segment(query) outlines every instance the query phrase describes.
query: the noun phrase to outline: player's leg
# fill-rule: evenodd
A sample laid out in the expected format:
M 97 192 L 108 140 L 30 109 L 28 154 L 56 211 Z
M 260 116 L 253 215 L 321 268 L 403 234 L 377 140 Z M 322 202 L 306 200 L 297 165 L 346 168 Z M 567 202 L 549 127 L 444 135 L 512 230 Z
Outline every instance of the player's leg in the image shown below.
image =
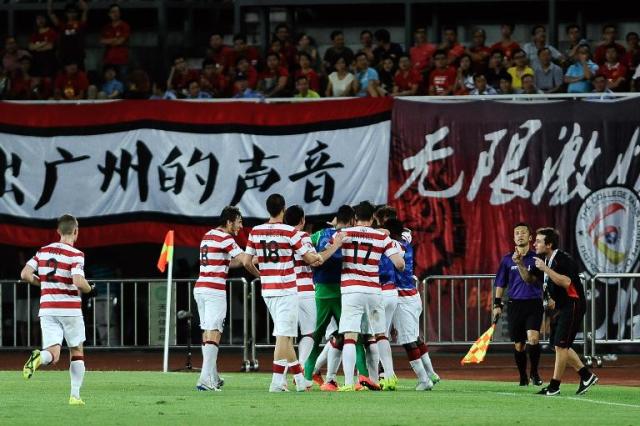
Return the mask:
M 274 298 L 278 299 L 276 308 L 278 323 L 274 322 L 274 332 L 278 352 L 275 359 L 286 360 L 287 366 L 285 372 L 290 372 L 294 377 L 297 391 L 304 391 L 308 388 L 302 372 L 302 367 L 298 361 L 294 346 L 294 339 L 298 334 L 298 321 L 299 303 L 297 294 L 293 294 Z M 282 375 L 285 388 L 286 388 L 286 375 Z
M 315 298 L 316 312 L 316 326 L 312 336 L 313 340 L 313 345 L 310 353 L 306 360 L 304 367 L 305 378 L 310 381 L 313 377 L 314 368 L 320 353 L 323 352 L 320 348 L 320 344 L 326 333 L 328 325 L 332 319 L 334 310 L 333 305 L 337 303 L 339 310 L 340 299 Z M 327 353 L 330 349 L 326 349 Z
M 298 358 L 301 365 L 304 366 L 314 345 L 313 334 L 315 330 L 317 317 L 316 303 L 314 298 L 310 297 L 298 298 L 299 308 L 298 317 L 301 337 L 298 343 Z
M 220 380 L 217 370 L 217 361 L 219 350 L 219 344 L 224 326 L 226 315 L 226 298 L 198 294 L 196 297 L 200 319 L 200 326 L 203 331 L 202 338 L 202 350 L 203 362 L 201 372 L 196 387 L 198 390 L 205 391 L 209 390 L 216 391 L 220 391 Z
M 386 334 L 386 320 L 384 302 L 382 294 L 368 294 L 366 298 L 367 304 L 367 316 L 369 323 L 369 327 L 376 340 L 381 363 L 383 367 L 385 378 L 380 381 L 381 387 L 385 390 L 395 390 L 397 383 L 397 378 L 394 371 L 392 353 L 390 343 Z
M 509 330 L 511 339 L 514 343 L 514 358 L 519 374 L 519 382 L 520 386 L 527 386 L 529 383 L 529 379 L 527 373 L 527 365 L 526 344 L 527 339 L 526 326 L 526 314 L 523 310 L 522 302 L 517 300 L 509 300 L 508 302 L 507 309 L 509 321 Z
M 363 345 L 366 350 L 366 361 L 367 373 L 366 375 L 361 373 L 358 379 L 359 383 L 371 390 L 377 391 L 381 390 L 379 383 L 380 379 L 378 371 L 378 368 L 380 364 L 380 358 L 377 344 L 373 336 L 367 336 L 363 344 Z
M 264 300 L 274 324 L 274 328 L 272 333 L 275 339 L 274 357 L 272 367 L 272 380 L 269 389 L 270 392 L 278 392 L 287 391 L 286 380 L 286 374 L 288 366 L 288 337 L 281 335 L 281 330 L 282 326 L 279 316 L 280 315 L 279 308 L 281 296 L 263 297 Z
M 73 317 L 62 317 L 59 319 L 63 325 L 64 337 L 69 347 L 70 353 L 70 366 L 69 368 L 71 387 L 69 402 L 70 405 L 85 405 L 80 396 L 80 390 L 83 383 L 85 372 L 85 364 L 84 359 L 83 344 L 86 339 L 85 334 L 84 320 L 82 316 L 77 316 Z
M 27 379 L 31 378 L 36 370 L 42 365 L 56 364 L 59 361 L 61 345 L 64 337 L 64 333 L 62 325 L 55 317 L 47 316 L 41 316 L 40 321 L 42 336 L 43 350 L 34 350 L 24 365 L 23 370 L 23 377 Z
M 571 347 L 580 328 L 584 318 L 586 306 L 577 302 L 573 312 L 571 325 L 568 332 L 567 343 L 568 348 L 567 353 L 567 363 L 576 370 L 580 378 L 579 386 L 575 394 L 581 395 L 587 392 L 590 388 L 592 386 L 598 382 L 598 377 L 594 374 L 583 364 L 578 355 Z
M 527 332 L 527 338 L 530 366 L 530 374 L 529 374 L 531 381 L 534 385 L 539 386 L 543 384 L 543 382 L 539 375 L 538 367 L 541 355 L 541 347 L 539 341 L 540 331 L 542 324 L 544 308 L 541 300 L 532 300 L 528 302 L 529 305 L 527 319 L 525 320 Z
M 422 354 L 419 347 L 419 319 L 422 307 L 419 297 L 402 297 L 399 302 L 395 311 L 392 322 L 397 332 L 397 342 L 403 346 L 406 352 L 411 367 L 419 380 L 415 390 L 429 390 L 433 388 L 433 384 L 425 368 L 421 358 Z
M 549 343 L 554 347 L 555 353 L 555 360 L 553 376 L 548 386 L 541 389 L 538 394 L 549 396 L 554 396 L 559 394 L 561 381 L 565 370 L 568 358 L 568 349 L 570 345 L 568 341 L 569 325 L 572 320 L 572 312 L 573 307 L 565 307 L 557 312 L 556 316 L 551 323 L 551 338 Z
M 362 325 L 362 319 L 365 311 L 365 307 L 363 302 L 365 298 L 363 294 L 354 293 L 352 294 L 342 294 L 342 313 L 339 325 L 339 332 L 344 335 L 344 341 L 342 351 L 342 357 L 343 369 L 345 378 L 343 390 L 355 390 L 354 372 L 356 364 L 356 349 L 355 345 Z

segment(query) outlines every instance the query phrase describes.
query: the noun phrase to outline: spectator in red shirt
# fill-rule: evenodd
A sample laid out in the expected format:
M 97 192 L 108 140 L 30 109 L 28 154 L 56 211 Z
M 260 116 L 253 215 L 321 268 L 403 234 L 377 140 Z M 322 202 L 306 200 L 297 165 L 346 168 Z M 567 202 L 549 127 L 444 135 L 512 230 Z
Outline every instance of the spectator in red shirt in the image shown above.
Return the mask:
M 1 52 L 2 66 L 7 74 L 11 75 L 14 71 L 20 67 L 20 59 L 25 56 L 30 56 L 29 52 L 25 50 L 19 48 L 15 37 L 10 35 L 5 38 L 4 50 Z
M 290 65 L 287 57 L 282 49 L 282 43 L 279 39 L 275 38 L 270 42 L 270 48 L 268 53 L 274 53 L 278 55 L 280 61 L 280 65 L 288 70 Z M 293 65 L 295 63 L 295 62 L 291 64 Z
M 321 71 L 320 62 L 317 48 L 315 42 L 309 35 L 303 33 L 298 36 L 297 42 L 298 60 L 299 63 L 299 53 L 304 52 L 309 56 L 310 60 L 310 66 L 314 71 L 319 72 Z
M 46 16 L 42 14 L 38 14 L 35 19 L 36 29 L 34 33 L 30 36 L 29 47 L 33 60 L 33 75 L 40 76 L 52 77 L 55 73 L 57 69 L 57 60 L 55 52 L 55 45 L 58 35 L 49 25 Z
M 372 66 L 380 64 L 384 57 L 389 57 L 396 65 L 399 56 L 403 54 L 403 48 L 397 43 L 391 42 L 389 30 L 384 29 L 375 30 L 374 36 L 376 43 L 376 47 L 373 51 L 374 59 Z
M 414 46 L 410 48 L 410 57 L 414 68 L 421 73 L 431 67 L 432 58 L 434 53 L 437 49 L 436 45 L 427 42 L 427 36 L 425 28 L 418 28 L 414 33 Z
M 457 35 L 457 29 L 452 26 L 446 26 L 443 30 L 443 41 L 438 48 L 447 51 L 448 63 L 449 65 L 453 64 L 465 53 L 465 49 L 463 45 L 458 42 Z
M 31 75 L 32 60 L 29 56 L 25 56 L 20 59 L 20 67 L 15 71 L 11 81 L 11 85 L 10 98 L 18 100 L 43 100 L 48 99 L 51 95 L 51 78 L 35 76 Z
M 311 59 L 310 55 L 305 52 L 301 52 L 298 54 L 299 58 L 299 64 L 298 62 L 300 68 L 296 71 L 295 76 L 297 82 L 297 77 L 303 76 L 307 77 L 308 82 L 311 89 L 316 92 L 320 92 L 320 82 L 318 74 L 311 68 Z
M 640 58 L 639 37 L 638 33 L 634 32 L 628 32 L 625 38 L 627 43 L 627 49 L 622 61 L 628 70 L 628 77 L 630 77 L 634 74 L 637 67 L 640 62 Z
M 620 44 L 616 42 L 617 36 L 617 27 L 612 24 L 604 24 L 602 31 L 602 41 L 599 43 L 594 52 L 593 59 L 596 64 L 600 66 L 606 61 L 606 51 L 609 45 L 614 45 L 618 53 L 618 58 L 623 57 L 626 52 L 625 48 Z
M 127 73 L 127 66 L 129 59 L 129 50 L 128 45 L 130 34 L 130 28 L 129 24 L 121 19 L 121 12 L 120 8 L 117 4 L 113 4 L 109 8 L 108 14 L 111 22 L 103 28 L 100 41 L 105 47 L 103 62 L 103 67 L 113 66 L 117 73 L 117 76 L 122 80 Z
M 280 65 L 280 56 L 273 52 L 268 54 L 266 59 L 267 67 L 264 71 L 259 74 L 258 89 L 265 97 L 284 97 L 288 95 L 287 91 L 289 79 L 289 74 L 288 70 Z
M 360 38 L 361 48 L 357 51 L 360 52 L 365 53 L 370 64 L 373 64 L 375 61 L 374 49 L 373 44 L 373 37 L 374 39 L 373 33 L 369 30 L 366 29 L 360 32 Z
M 448 64 L 447 53 L 444 49 L 440 49 L 435 52 L 434 57 L 435 69 L 429 74 L 428 87 L 428 94 L 441 96 L 452 95 L 457 75 L 456 69 Z
M 497 42 L 490 47 L 491 51 L 493 51 L 497 49 L 501 50 L 507 62 L 507 65 L 510 65 L 513 52 L 518 49 L 520 49 L 520 45 L 512 39 L 512 35 L 516 25 L 510 23 L 506 23 L 501 25 L 501 40 Z
M 471 57 L 472 63 L 472 70 L 474 74 L 479 73 L 481 74 L 486 72 L 488 64 L 489 57 L 491 53 L 491 49 L 485 45 L 486 39 L 486 33 L 484 29 L 480 28 L 476 28 L 473 33 L 473 42 L 472 46 L 466 49 L 466 53 Z
M 422 81 L 422 76 L 412 65 L 409 56 L 404 54 L 399 57 L 398 66 L 399 68 L 394 77 L 393 96 L 413 96 L 417 94 Z
M 248 59 L 244 57 L 239 57 L 236 61 L 235 67 L 234 82 L 236 79 L 236 77 L 241 76 L 247 81 L 247 85 L 250 89 L 255 90 L 257 86 L 258 80 L 258 73 L 254 67 L 250 64 Z M 234 96 L 236 93 L 234 90 Z M 235 85 L 234 88 L 235 91 Z
M 279 40 L 281 45 L 281 52 L 284 57 L 285 61 L 280 64 L 284 67 L 290 66 L 294 66 L 296 62 L 297 49 L 291 39 L 289 27 L 284 23 L 279 23 L 275 28 L 275 35 L 274 39 Z
M 205 59 L 202 64 L 202 69 L 199 82 L 200 89 L 205 92 L 209 93 L 212 97 L 217 98 L 227 97 L 228 93 L 227 92 L 229 85 L 229 83 L 223 71 L 223 67 L 220 63 L 215 63 L 209 59 Z
M 236 34 L 233 41 L 234 45 L 233 47 L 234 55 L 234 62 L 238 61 L 240 57 L 246 58 L 248 62 L 251 67 L 257 67 L 260 61 L 260 55 L 258 50 L 253 46 L 248 46 L 246 35 L 242 34 Z
M 54 96 L 57 99 L 72 100 L 77 100 L 84 99 L 89 85 L 88 79 L 84 71 L 80 70 L 78 65 L 75 61 L 70 61 L 64 66 L 64 70 L 59 73 L 55 81 Z
M 188 84 L 190 81 L 199 79 L 199 75 L 198 71 L 188 68 L 184 55 L 176 55 L 173 62 L 174 64 L 171 69 L 167 82 L 167 91 L 173 92 L 179 99 L 187 96 Z
M 234 53 L 232 48 L 224 44 L 224 35 L 220 32 L 214 32 L 209 39 L 209 46 L 207 50 L 206 56 L 209 61 L 214 64 L 218 64 L 222 66 L 222 70 L 225 74 L 228 73 L 230 67 L 233 67 L 234 57 Z
M 610 45 L 606 47 L 605 54 L 605 63 L 600 66 L 598 70 L 598 74 L 603 75 L 607 81 L 607 88 L 614 92 L 623 92 L 627 90 L 627 68 L 619 61 L 618 50 L 615 45 Z
M 48 14 L 51 21 L 58 31 L 59 35 L 59 41 L 58 50 L 59 62 L 63 64 L 74 62 L 82 69 L 84 69 L 85 51 L 85 44 L 84 35 L 87 23 L 88 9 L 88 5 L 86 1 L 82 0 L 78 0 L 78 5 L 82 13 L 79 18 L 79 9 L 75 4 L 69 3 L 65 9 L 66 21 L 61 21 L 53 11 L 52 0 L 48 0 Z

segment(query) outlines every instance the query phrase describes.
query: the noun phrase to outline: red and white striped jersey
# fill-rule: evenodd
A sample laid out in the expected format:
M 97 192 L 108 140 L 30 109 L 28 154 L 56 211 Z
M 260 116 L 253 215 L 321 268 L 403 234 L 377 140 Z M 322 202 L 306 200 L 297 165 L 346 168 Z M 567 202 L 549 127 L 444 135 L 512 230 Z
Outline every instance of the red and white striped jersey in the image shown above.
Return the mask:
M 383 232 L 366 226 L 356 226 L 339 230 L 345 235 L 342 244 L 342 252 L 343 258 L 341 276 L 341 293 L 377 293 L 382 291 L 379 281 L 379 264 L 382 253 L 389 257 L 402 252 L 390 237 Z
M 226 283 L 230 261 L 242 253 L 242 251 L 236 243 L 231 235 L 219 228 L 215 228 L 207 232 L 202 239 L 200 246 L 200 266 L 199 277 L 194 288 L 194 294 L 199 294 L 216 295 L 224 297 L 226 293 Z
M 297 293 L 294 259 L 294 253 L 303 256 L 313 248 L 303 244 L 297 230 L 293 227 L 282 223 L 268 223 L 254 227 L 249 236 L 246 250 L 247 254 L 258 257 L 258 261 L 263 297 L 282 296 Z
M 78 275 L 84 277 L 84 253 L 70 245 L 60 242 L 55 242 L 42 248 L 26 263 L 37 272 L 41 285 L 41 291 L 39 316 L 82 316 L 80 291 L 73 283 L 72 275 Z
M 315 297 L 315 288 L 313 280 L 313 269 L 303 260 L 301 256 L 296 253 L 294 255 L 296 277 L 298 296 L 301 297 Z M 315 248 L 314 248 L 309 235 L 306 232 L 298 231 L 303 246 L 307 246 L 311 249 L 309 251 L 315 252 Z

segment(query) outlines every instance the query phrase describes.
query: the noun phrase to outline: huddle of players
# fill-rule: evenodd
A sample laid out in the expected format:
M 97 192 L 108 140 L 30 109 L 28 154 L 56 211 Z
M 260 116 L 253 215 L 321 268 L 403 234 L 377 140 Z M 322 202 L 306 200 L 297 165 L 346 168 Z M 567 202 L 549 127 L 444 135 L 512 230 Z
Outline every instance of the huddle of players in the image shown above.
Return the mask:
M 582 362 L 577 354 L 571 347 L 583 321 L 586 310 L 586 302 L 577 264 L 568 253 L 558 249 L 559 235 L 554 228 L 541 228 L 537 230 L 534 240 L 529 227 L 526 223 L 518 223 L 514 227 L 515 250 L 502 258 L 496 277 L 495 286 L 494 316 L 501 314 L 504 306 L 502 299 L 504 288 L 508 287 L 509 300 L 507 308 L 511 338 L 515 345 L 514 357 L 520 376 L 520 386 L 527 386 L 530 380 L 536 386 L 544 384 L 538 373 L 540 353 L 539 335 L 546 303 L 551 319 L 550 345 L 554 348 L 556 357 L 553 377 L 548 386 L 541 389 L 538 394 L 552 396 L 560 394 L 560 384 L 567 364 L 575 369 L 580 377 L 580 382 L 576 394 L 580 395 L 586 393 L 589 388 L 598 382 L 598 378 Z M 531 369 L 528 377 L 527 366 L 526 345 L 528 345 Z M 529 250 L 532 239 L 535 250 Z
M 287 373 L 292 374 L 297 391 L 309 390 L 315 380 L 325 391 L 395 390 L 397 384 L 388 337 L 392 322 L 398 332 L 398 340 L 405 348 L 418 379 L 417 390 L 428 390 L 440 379 L 433 369 L 426 345 L 419 337 L 419 320 L 422 304 L 413 279 L 413 262 L 409 234 L 388 208 L 380 220 L 385 229 L 373 229 L 375 208 L 366 201 L 354 207 L 342 206 L 337 213 L 335 226 L 324 229 L 310 236 L 303 231 L 305 224 L 304 211 L 298 206 L 285 207 L 285 200 L 280 194 L 273 194 L 265 201 L 270 221 L 251 229 L 245 253 L 232 240 L 243 224 L 240 212 L 236 207 L 226 207 L 221 214 L 221 225 L 205 235 L 201 245 L 201 261 L 200 276 L 194 290 L 203 329 L 203 367 L 196 389 L 218 391 L 223 383 L 216 371 L 217 347 L 226 314 L 225 283 L 228 267 L 242 266 L 261 280 L 262 295 L 274 324 L 273 333 L 276 339 L 269 392 L 288 392 Z M 342 359 L 346 385 L 337 386 L 336 375 Z M 322 379 L 318 371 L 325 359 L 327 363 L 327 381 Z M 300 327 L 299 358 L 295 352 L 293 341 L 298 335 Z M 378 367 L 381 362 L 386 377 L 379 381 Z M 321 352 L 319 344 L 328 336 L 329 342 Z M 356 365 L 360 374 L 356 379 L 354 372 Z

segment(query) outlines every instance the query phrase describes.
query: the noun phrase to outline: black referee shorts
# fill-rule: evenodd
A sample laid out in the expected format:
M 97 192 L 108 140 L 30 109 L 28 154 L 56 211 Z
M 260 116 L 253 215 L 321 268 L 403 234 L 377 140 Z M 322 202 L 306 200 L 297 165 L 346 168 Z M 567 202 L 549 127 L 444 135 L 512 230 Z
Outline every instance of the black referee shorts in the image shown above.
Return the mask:
M 570 348 L 574 342 L 577 333 L 580 331 L 586 310 L 586 305 L 584 300 L 575 300 L 571 299 L 567 304 L 558 309 L 556 315 L 552 318 L 550 326 L 551 327 L 549 340 L 551 345 L 563 348 Z
M 539 331 L 541 328 L 544 309 L 542 299 L 528 299 L 524 300 L 516 299 L 510 299 L 507 304 L 507 310 L 510 334 L 512 342 L 523 343 L 527 342 L 527 330 L 534 330 Z

